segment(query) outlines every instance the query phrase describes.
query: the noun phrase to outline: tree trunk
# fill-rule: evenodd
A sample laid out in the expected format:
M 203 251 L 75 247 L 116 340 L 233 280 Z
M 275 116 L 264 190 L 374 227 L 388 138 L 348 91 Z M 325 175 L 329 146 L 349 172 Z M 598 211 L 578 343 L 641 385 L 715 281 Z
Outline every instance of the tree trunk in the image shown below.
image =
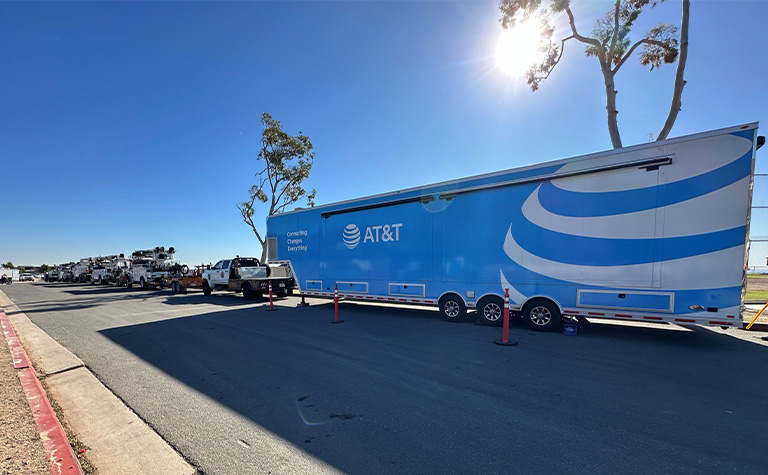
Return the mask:
M 267 256 L 267 247 L 265 243 L 262 243 L 262 252 L 261 256 L 260 263 L 264 264 L 266 262 Z
M 618 111 L 616 109 L 616 94 L 614 78 L 614 74 L 610 69 L 610 65 L 605 65 L 601 64 L 601 68 L 603 73 L 606 91 L 606 99 L 607 121 L 608 128 L 613 148 L 622 148 L 622 144 L 618 127 L 617 118 Z
M 689 14 L 690 0 L 682 0 L 682 16 L 680 46 L 680 50 L 674 86 L 674 91 L 669 114 L 664 125 L 656 140 L 662 140 L 666 139 L 672 128 L 681 109 L 681 96 L 686 82 L 683 77 L 687 59 L 688 47 Z

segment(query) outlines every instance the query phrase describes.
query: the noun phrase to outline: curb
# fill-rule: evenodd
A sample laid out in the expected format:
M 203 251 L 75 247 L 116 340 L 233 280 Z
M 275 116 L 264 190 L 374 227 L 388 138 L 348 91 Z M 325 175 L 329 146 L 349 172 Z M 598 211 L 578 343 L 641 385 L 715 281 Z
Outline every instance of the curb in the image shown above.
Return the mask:
M 42 443 L 47 455 L 52 475 L 68 474 L 83 475 L 82 469 L 70 445 L 66 435 L 30 363 L 25 351 L 21 345 L 2 307 L 0 307 L 0 324 L 3 328 L 7 343 L 12 352 L 14 367 L 19 370 L 19 378 L 41 438 Z

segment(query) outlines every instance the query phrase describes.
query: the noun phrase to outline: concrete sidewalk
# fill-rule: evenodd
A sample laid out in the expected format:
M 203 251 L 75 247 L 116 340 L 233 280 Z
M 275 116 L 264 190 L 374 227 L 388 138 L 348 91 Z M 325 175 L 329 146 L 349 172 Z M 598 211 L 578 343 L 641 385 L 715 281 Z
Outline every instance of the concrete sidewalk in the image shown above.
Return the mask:
M 99 474 L 127 474 L 190 475 L 198 472 L 169 445 L 111 392 L 87 369 L 79 358 L 50 337 L 38 327 L 0 290 L 0 302 L 40 377 L 46 383 L 50 397 L 61 407 L 67 423 L 81 442 L 89 447 L 88 458 Z

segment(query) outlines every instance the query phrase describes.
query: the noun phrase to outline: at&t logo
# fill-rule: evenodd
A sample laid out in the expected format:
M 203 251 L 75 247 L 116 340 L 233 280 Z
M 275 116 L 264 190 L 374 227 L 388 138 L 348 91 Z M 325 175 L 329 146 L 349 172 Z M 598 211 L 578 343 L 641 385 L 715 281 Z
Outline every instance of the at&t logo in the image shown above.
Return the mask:
M 345 227 L 343 234 L 343 240 L 346 247 L 350 249 L 354 249 L 359 244 L 361 236 L 360 230 L 355 224 L 350 224 Z
M 394 223 L 396 224 L 378 225 L 366 227 L 365 236 L 362 238 L 363 244 L 367 243 L 390 242 L 399 241 L 399 231 L 404 223 Z M 356 248 L 360 243 L 362 235 L 360 229 L 354 224 L 349 224 L 344 228 L 343 235 L 343 241 L 346 247 L 350 249 Z

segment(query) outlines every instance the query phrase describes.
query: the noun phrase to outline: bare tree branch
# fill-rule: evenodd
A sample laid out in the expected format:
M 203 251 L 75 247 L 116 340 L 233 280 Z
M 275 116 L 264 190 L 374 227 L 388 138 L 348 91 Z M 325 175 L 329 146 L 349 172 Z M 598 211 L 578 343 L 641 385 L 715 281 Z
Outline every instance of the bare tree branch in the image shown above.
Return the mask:
M 609 49 L 609 53 L 608 64 L 612 63 L 615 53 L 616 44 L 618 39 L 619 33 L 620 4 L 620 0 L 616 0 L 615 4 L 614 21 L 614 29 Z
M 599 41 L 593 38 L 583 36 L 578 33 L 575 26 L 575 21 L 574 16 L 570 8 L 566 6 L 565 11 L 567 13 L 569 20 L 569 24 L 572 32 L 572 36 L 576 39 L 584 43 L 589 44 L 593 46 L 600 51 L 604 51 Z
M 662 140 L 666 139 L 673 126 L 677 116 L 682 107 L 681 100 L 682 92 L 686 82 L 683 76 L 687 60 L 688 46 L 689 16 L 690 0 L 683 0 L 682 5 L 681 38 L 680 36 L 680 49 L 671 105 L 669 114 L 662 129 L 656 140 Z

